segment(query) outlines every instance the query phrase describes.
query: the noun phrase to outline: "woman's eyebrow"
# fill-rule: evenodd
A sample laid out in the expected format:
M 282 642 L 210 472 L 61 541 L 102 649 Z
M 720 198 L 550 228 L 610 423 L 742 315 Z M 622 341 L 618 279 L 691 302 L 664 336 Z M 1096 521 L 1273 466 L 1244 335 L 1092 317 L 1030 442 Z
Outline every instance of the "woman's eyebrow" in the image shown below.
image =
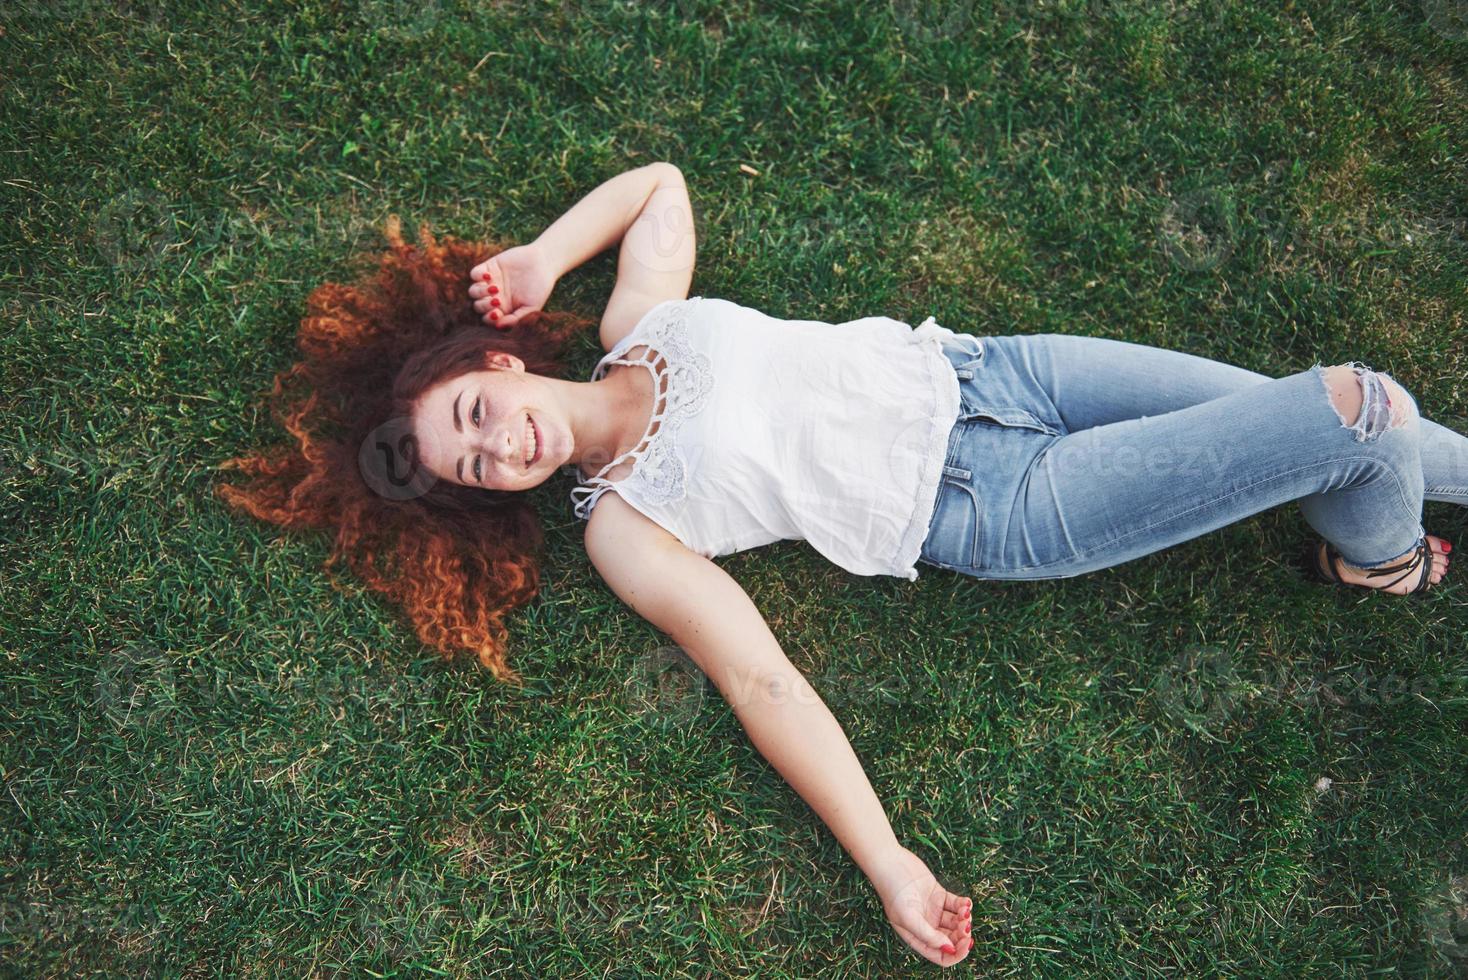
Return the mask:
M 456 396 L 453 406 L 453 421 L 454 427 L 457 432 L 462 432 L 462 426 L 459 414 L 459 403 L 463 393 L 462 389 Z M 456 461 L 456 474 L 460 483 L 464 483 L 463 474 L 463 458 L 461 455 Z

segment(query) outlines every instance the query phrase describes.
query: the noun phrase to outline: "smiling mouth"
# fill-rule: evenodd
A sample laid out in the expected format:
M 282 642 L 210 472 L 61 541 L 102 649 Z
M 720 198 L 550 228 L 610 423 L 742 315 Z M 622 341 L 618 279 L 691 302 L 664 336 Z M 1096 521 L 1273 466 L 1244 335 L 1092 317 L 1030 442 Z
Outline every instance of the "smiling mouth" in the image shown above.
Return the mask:
M 528 468 L 538 461 L 542 454 L 543 448 L 543 443 L 538 428 L 529 414 L 527 412 L 527 426 L 531 441 L 534 447 L 532 454 L 526 461 L 526 467 Z

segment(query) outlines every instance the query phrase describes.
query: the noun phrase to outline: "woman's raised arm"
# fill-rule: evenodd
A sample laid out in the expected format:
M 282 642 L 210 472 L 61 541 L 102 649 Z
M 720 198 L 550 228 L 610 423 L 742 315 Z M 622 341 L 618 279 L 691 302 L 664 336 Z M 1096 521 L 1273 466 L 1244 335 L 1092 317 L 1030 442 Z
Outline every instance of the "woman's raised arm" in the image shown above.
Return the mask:
M 905 942 L 930 961 L 947 966 L 962 960 L 972 945 L 968 929 L 971 901 L 942 887 L 921 860 L 897 841 L 883 808 L 839 723 L 784 652 L 747 594 L 721 567 L 695 553 L 611 492 L 602 496 L 586 528 L 585 547 L 596 569 L 623 601 L 679 644 L 719 688 L 755 746 L 824 821 L 878 891 L 891 924 Z
M 522 316 L 542 307 L 560 276 L 620 241 L 617 278 L 601 322 L 600 341 L 607 351 L 653 306 L 665 300 L 686 298 L 695 262 L 696 246 L 692 210 L 681 172 L 671 163 L 657 162 L 619 174 L 592 190 L 529 244 L 508 249 L 472 269 L 470 293 L 486 322 L 503 327 L 513 326 Z

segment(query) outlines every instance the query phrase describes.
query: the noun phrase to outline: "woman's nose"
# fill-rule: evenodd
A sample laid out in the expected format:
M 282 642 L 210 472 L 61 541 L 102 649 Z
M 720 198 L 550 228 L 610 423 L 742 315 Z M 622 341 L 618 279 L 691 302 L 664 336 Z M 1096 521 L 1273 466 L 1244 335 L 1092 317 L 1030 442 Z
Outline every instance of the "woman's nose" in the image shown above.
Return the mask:
M 513 454 L 513 441 L 507 428 L 502 428 L 498 432 L 487 437 L 487 443 L 484 451 L 496 459 L 509 460 Z

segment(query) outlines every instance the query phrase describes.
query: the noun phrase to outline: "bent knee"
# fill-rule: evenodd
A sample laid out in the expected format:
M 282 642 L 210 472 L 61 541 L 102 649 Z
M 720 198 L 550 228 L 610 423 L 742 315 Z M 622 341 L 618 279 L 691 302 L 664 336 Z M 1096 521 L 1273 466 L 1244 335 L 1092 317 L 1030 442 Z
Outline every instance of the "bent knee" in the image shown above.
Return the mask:
M 1331 404 L 1343 426 L 1353 431 L 1358 442 L 1377 438 L 1389 428 L 1400 428 L 1418 415 L 1415 400 L 1390 376 L 1352 362 L 1322 369 L 1321 376 Z

